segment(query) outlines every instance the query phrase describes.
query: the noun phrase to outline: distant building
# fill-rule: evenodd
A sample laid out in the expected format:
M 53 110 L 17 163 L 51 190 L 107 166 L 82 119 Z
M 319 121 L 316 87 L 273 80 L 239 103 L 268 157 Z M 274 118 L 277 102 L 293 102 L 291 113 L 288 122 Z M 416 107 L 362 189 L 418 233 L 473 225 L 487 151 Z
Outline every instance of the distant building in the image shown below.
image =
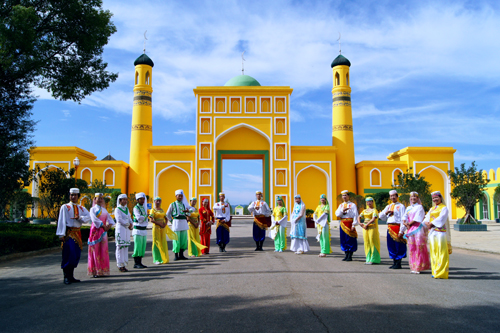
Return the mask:
M 241 206 L 239 205 L 235 207 L 234 212 L 235 210 L 235 215 L 244 215 L 244 208 Z

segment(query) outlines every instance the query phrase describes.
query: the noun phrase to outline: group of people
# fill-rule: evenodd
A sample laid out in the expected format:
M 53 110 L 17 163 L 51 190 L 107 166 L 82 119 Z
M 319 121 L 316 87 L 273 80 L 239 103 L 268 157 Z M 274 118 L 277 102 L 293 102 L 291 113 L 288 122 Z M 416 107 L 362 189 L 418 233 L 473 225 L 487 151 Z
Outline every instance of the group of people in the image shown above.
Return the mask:
M 426 214 L 417 192 L 410 192 L 410 205 L 406 207 L 398 201 L 398 194 L 396 190 L 389 191 L 391 203 L 380 212 L 376 208 L 374 199 L 370 197 L 366 198 L 367 208 L 358 214 L 357 206 L 350 201 L 348 191 L 342 191 L 342 201 L 335 213 L 340 220 L 340 232 L 341 250 L 345 252 L 344 261 L 352 261 L 352 255 L 357 249 L 357 237 L 356 226 L 361 226 L 363 230 L 364 246 L 366 258 L 366 264 L 380 264 L 380 240 L 378 224 L 378 219 L 387 220 L 387 244 L 389 255 L 393 262 L 391 269 L 402 269 L 401 263 L 409 250 L 409 264 L 411 272 L 417 274 L 423 271 L 431 269 L 433 278 L 447 279 L 449 270 L 449 256 L 452 252 L 450 239 L 449 214 L 441 193 L 437 190 L 431 194 L 434 205 Z
M 393 262 L 389 269 L 402 269 L 402 259 L 407 258 L 407 247 L 409 251 L 409 265 L 412 273 L 418 274 L 423 271 L 431 269 L 433 278 L 447 279 L 449 270 L 449 256 L 452 252 L 450 239 L 449 214 L 440 191 L 432 192 L 432 200 L 434 205 L 426 214 L 420 200 L 417 192 L 410 192 L 410 205 L 406 207 L 398 201 L 398 193 L 394 190 L 389 192 L 391 203 L 379 212 L 372 197 L 366 197 L 367 208 L 359 213 L 356 204 L 350 201 L 348 190 L 341 192 L 343 201 L 335 211 L 335 215 L 340 222 L 339 228 L 340 234 L 340 246 L 345 255 L 342 261 L 352 261 L 353 253 L 357 251 L 358 246 L 356 226 L 360 226 L 363 230 L 364 246 L 366 260 L 365 264 L 371 265 L 381 263 L 380 246 L 379 219 L 387 220 L 387 244 L 389 255 Z M 270 217 L 269 236 L 274 239 L 276 252 L 283 252 L 286 248 L 286 238 L 287 212 L 281 197 L 277 197 L 276 206 L 272 211 L 266 202 L 262 200 L 262 192 L 256 191 L 256 200 L 247 207 L 254 217 L 253 236 L 256 243 L 256 251 L 262 250 L 265 237 L 266 223 L 266 218 Z M 290 218 L 291 226 L 290 234 L 291 242 L 290 250 L 298 254 L 302 254 L 310 250 L 306 234 L 307 227 L 306 218 L 306 207 L 300 196 L 296 195 L 293 210 Z M 314 212 L 313 217 L 317 231 L 316 239 L 320 242 L 320 258 L 332 253 L 330 232 L 331 212 L 327 197 L 323 194 Z
M 225 202 L 225 195 L 221 192 L 220 201 L 215 204 L 212 211 L 208 199 L 204 200 L 200 209 L 196 209 L 197 198 L 192 198 L 189 204 L 182 190 L 175 191 L 176 200 L 172 202 L 166 212 L 161 208 L 162 200 L 159 196 L 153 199 L 153 208 L 148 211 L 146 196 L 143 192 L 135 195 L 137 203 L 130 213 L 128 206 L 128 198 L 126 194 L 119 194 L 113 219 L 106 209 L 103 193 L 96 193 L 90 211 L 78 204 L 80 196 L 79 188 L 71 188 L 70 193 L 70 202 L 62 206 L 60 210 L 56 234 L 62 242 L 62 260 L 61 267 L 63 271 L 65 285 L 81 281 L 74 278 L 74 270 L 79 262 L 83 246 L 80 228 L 82 224 L 91 222 L 91 226 L 88 241 L 88 275 L 96 278 L 110 274 L 108 243 L 107 234 L 111 227 L 115 226 L 116 261 L 119 271 L 127 272 L 128 261 L 132 235 L 134 241 L 133 248 L 134 268 L 148 268 L 142 263 L 142 259 L 145 255 L 147 240 L 147 227 L 149 222 L 153 223 L 152 232 L 153 243 L 152 248 L 153 264 L 158 265 L 169 263 L 167 237 L 172 240 L 172 250 L 175 256 L 175 260 L 188 260 L 183 252 L 188 251 L 188 255 L 194 257 L 209 253 L 211 230 L 211 226 L 217 221 L 217 242 L 220 252 L 226 252 L 225 248 L 229 241 L 229 229 L 231 221 L 230 208 L 229 204 Z
M 73 273 L 80 260 L 82 245 L 80 228 L 83 223 L 91 223 L 88 245 L 88 275 L 95 277 L 110 275 L 107 231 L 115 225 L 116 262 L 120 272 L 127 272 L 129 250 L 132 235 L 134 242 L 133 247 L 134 269 L 148 268 L 141 263 L 146 251 L 148 222 L 152 222 L 152 248 L 153 264 L 158 265 L 169 263 L 167 237 L 172 240 L 172 250 L 175 256 L 174 260 L 188 260 L 183 252 L 188 251 L 188 256 L 195 257 L 210 253 L 211 226 L 216 223 L 216 241 L 220 252 L 226 252 L 226 247 L 230 240 L 231 208 L 225 199 L 225 193 L 219 193 L 219 201 L 211 208 L 208 199 L 204 199 L 200 208 L 196 208 L 197 199 L 193 198 L 188 202 L 182 190 L 175 191 L 176 200 L 170 204 L 166 213 L 162 208 L 162 198 L 154 197 L 152 209 L 148 212 L 146 195 L 142 193 L 135 194 L 137 203 L 130 213 L 128 206 L 128 198 L 125 193 L 118 196 L 113 219 L 106 209 L 103 194 L 96 192 L 90 212 L 78 203 L 80 195 L 78 188 L 71 188 L 70 193 L 70 202 L 61 207 L 56 233 L 62 241 L 62 265 L 65 285 L 78 282 Z M 340 221 L 340 246 L 345 255 L 342 261 L 352 261 L 352 257 L 358 246 L 356 226 L 360 226 L 363 231 L 366 264 L 377 264 L 381 262 L 378 219 L 387 220 L 387 245 L 390 258 L 394 260 L 391 269 L 402 269 L 401 262 L 407 255 L 407 243 L 410 254 L 409 259 L 411 273 L 432 269 L 432 277 L 447 279 L 451 249 L 448 216 L 448 211 L 439 192 L 432 192 L 433 206 L 426 215 L 417 193 L 411 192 L 410 197 L 411 205 L 405 208 L 398 200 L 398 193 L 394 190 L 389 192 L 392 203 L 379 212 L 372 197 L 366 198 L 367 207 L 360 214 L 355 203 L 349 201 L 349 191 L 342 191 L 342 202 L 334 213 Z M 275 253 L 287 250 L 287 225 L 289 218 L 291 222 L 290 239 L 290 250 L 300 255 L 311 250 L 307 239 L 306 208 L 300 196 L 295 195 L 295 202 L 290 218 L 282 198 L 278 196 L 273 209 L 264 201 L 262 191 L 256 191 L 256 199 L 247 207 L 254 218 L 253 235 L 257 250 L 262 252 L 267 230 L 274 243 Z M 331 210 L 326 196 L 321 194 L 319 203 L 313 215 L 321 250 L 319 256 L 324 257 L 332 252 L 330 228 Z

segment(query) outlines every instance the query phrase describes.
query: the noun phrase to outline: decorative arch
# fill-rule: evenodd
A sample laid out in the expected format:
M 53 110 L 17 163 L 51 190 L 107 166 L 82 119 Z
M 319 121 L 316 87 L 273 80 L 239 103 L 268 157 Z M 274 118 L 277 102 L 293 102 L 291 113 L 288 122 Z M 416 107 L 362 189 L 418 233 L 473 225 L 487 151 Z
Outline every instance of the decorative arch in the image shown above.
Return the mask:
M 86 167 L 85 168 L 81 170 L 80 176 L 80 180 L 81 179 L 88 181 L 84 178 L 84 175 L 83 177 L 85 171 L 87 171 L 91 174 L 90 175 L 88 183 L 89 188 L 90 187 L 92 182 L 93 176 L 92 170 L 90 168 Z
M 215 142 L 216 143 L 224 136 L 237 129 L 244 127 L 254 131 L 266 138 L 269 143 L 271 144 L 271 140 L 269 136 L 267 134 L 260 130 L 255 127 L 252 126 L 244 123 L 240 123 L 240 124 L 234 126 L 224 131 L 216 137 Z
M 338 72 L 336 72 L 335 75 L 335 86 L 341 85 L 340 84 L 340 76 Z
M 382 187 L 382 178 L 381 171 L 377 168 L 373 168 L 370 172 L 370 186 L 373 187 Z
M 91 200 L 90 196 L 86 195 L 84 195 L 80 197 L 79 204 L 82 205 L 82 201 L 85 199 L 90 200 L 88 201 L 92 202 L 92 198 Z
M 349 73 L 346 73 L 346 85 L 349 85 Z
M 149 85 L 151 84 L 150 79 L 150 74 L 148 70 L 145 75 L 145 84 Z
M 135 85 L 138 85 L 139 83 L 139 74 L 136 70 L 135 75 Z
M 331 182 L 330 175 L 323 169 L 313 164 L 311 164 L 301 169 L 294 177 L 294 196 L 298 194 L 297 192 L 298 180 L 299 175 L 304 171 L 310 168 L 313 168 L 318 170 L 322 172 L 324 175 L 326 179 L 327 187 L 327 197 L 329 202 L 332 203 L 332 195 Z
M 105 182 L 107 187 L 110 187 L 115 186 L 115 172 L 110 166 L 103 171 L 103 182 Z M 107 179 L 106 174 L 108 171 L 112 172 L 112 184 L 108 184 Z
M 255 104 L 254 99 L 250 99 L 247 101 L 246 112 L 250 113 L 254 113 L 255 111 Z
M 393 170 L 392 175 L 392 185 L 396 185 L 395 181 L 396 177 L 396 172 L 399 171 L 402 175 L 403 173 L 403 171 L 401 169 L 397 168 Z
M 192 183 L 190 174 L 185 170 L 176 165 L 172 165 L 162 169 L 155 177 L 154 197 L 158 196 L 159 181 L 161 174 L 165 172 L 170 169 L 174 168 L 178 169 L 186 174 L 188 178 L 189 182 L 189 194 L 192 194 Z
M 492 220 L 491 200 L 489 194 L 485 191 L 483 191 L 483 198 L 480 199 L 479 204 L 480 219 L 483 219 Z M 485 216 L 485 207 L 486 209 L 487 216 Z
M 418 174 L 420 174 L 426 170 L 428 169 L 432 169 L 438 172 L 443 178 L 444 190 L 445 192 L 443 196 L 445 199 L 445 203 L 448 209 L 449 213 L 449 217 L 451 220 L 452 216 L 451 195 L 450 197 L 451 188 L 448 176 L 447 175 L 444 171 L 439 168 L 438 168 L 433 165 L 429 165 L 418 172 Z M 415 169 L 413 173 L 416 173 Z M 475 216 L 477 217 L 477 213 Z

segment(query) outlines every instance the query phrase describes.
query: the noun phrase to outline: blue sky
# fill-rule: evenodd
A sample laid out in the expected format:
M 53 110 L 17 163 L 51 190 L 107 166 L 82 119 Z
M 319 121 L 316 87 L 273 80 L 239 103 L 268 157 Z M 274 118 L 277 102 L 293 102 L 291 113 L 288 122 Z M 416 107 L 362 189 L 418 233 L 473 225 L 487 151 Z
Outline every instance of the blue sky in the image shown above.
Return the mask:
M 392 152 L 407 146 L 451 146 L 457 149 L 455 156 L 456 164 L 475 160 L 483 170 L 500 167 L 500 109 L 500 11 L 497 2 L 477 1 L 306 1 L 142 1 L 138 2 L 104 1 L 104 7 L 114 13 L 113 20 L 118 30 L 111 38 L 104 55 L 110 70 L 119 73 L 119 79 L 106 90 L 92 95 L 79 104 L 53 100 L 47 92 L 37 89 L 38 100 L 34 109 L 34 118 L 40 121 L 35 136 L 37 146 L 74 145 L 92 152 L 101 160 L 109 151 L 117 159 L 128 161 L 133 92 L 133 61 L 143 52 L 143 31 L 148 30 L 147 54 L 154 60 L 153 81 L 154 145 L 195 144 L 195 101 L 192 89 L 198 86 L 222 85 L 232 77 L 241 73 L 241 52 L 245 49 L 245 73 L 254 77 L 263 85 L 285 85 L 294 88 L 291 100 L 293 145 L 331 145 L 331 99 L 332 77 L 330 64 L 340 51 L 337 41 L 339 30 L 342 35 L 342 54 L 351 61 L 351 82 L 356 160 L 383 160 Z M 258 188 L 262 170 L 250 163 L 237 163 L 224 169 L 225 184 L 235 191 L 245 182 Z M 247 202 L 250 190 L 232 201 Z M 241 175 L 253 175 L 252 181 L 242 179 Z

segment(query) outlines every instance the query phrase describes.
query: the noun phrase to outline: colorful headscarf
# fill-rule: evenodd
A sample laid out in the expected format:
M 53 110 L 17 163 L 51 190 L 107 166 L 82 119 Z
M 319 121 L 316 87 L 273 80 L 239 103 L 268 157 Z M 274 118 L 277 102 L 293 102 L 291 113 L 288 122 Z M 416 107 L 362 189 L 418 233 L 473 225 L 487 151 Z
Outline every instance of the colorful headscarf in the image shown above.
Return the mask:
M 99 198 L 103 197 L 103 194 L 101 193 L 95 193 L 93 200 L 93 202 L 92 206 L 98 205 L 97 204 L 97 200 L 98 202 Z
M 162 201 L 161 197 L 157 196 L 154 198 L 154 201 Z
M 287 211 L 285 205 L 285 203 L 282 197 L 281 196 L 277 196 L 276 199 L 276 206 L 278 206 L 278 201 L 281 201 L 283 204 L 282 208 L 283 207 L 285 211 L 286 213 Z
M 373 198 L 374 197 L 367 197 L 365 200 L 366 202 L 371 201 L 373 202 L 374 208 L 375 210 L 376 208 L 376 203 Z
M 325 194 L 322 194 L 320 197 L 319 205 L 320 204 L 321 206 L 322 202 L 321 204 L 321 199 L 325 199 L 326 203 L 325 205 L 329 211 L 329 209 L 330 209 L 328 200 Z
M 419 199 L 419 195 L 418 192 L 412 191 L 411 193 L 410 191 L 410 196 L 412 196 L 412 195 L 417 197 L 418 199 L 417 203 L 421 205 L 422 205 L 422 202 L 420 198 Z

